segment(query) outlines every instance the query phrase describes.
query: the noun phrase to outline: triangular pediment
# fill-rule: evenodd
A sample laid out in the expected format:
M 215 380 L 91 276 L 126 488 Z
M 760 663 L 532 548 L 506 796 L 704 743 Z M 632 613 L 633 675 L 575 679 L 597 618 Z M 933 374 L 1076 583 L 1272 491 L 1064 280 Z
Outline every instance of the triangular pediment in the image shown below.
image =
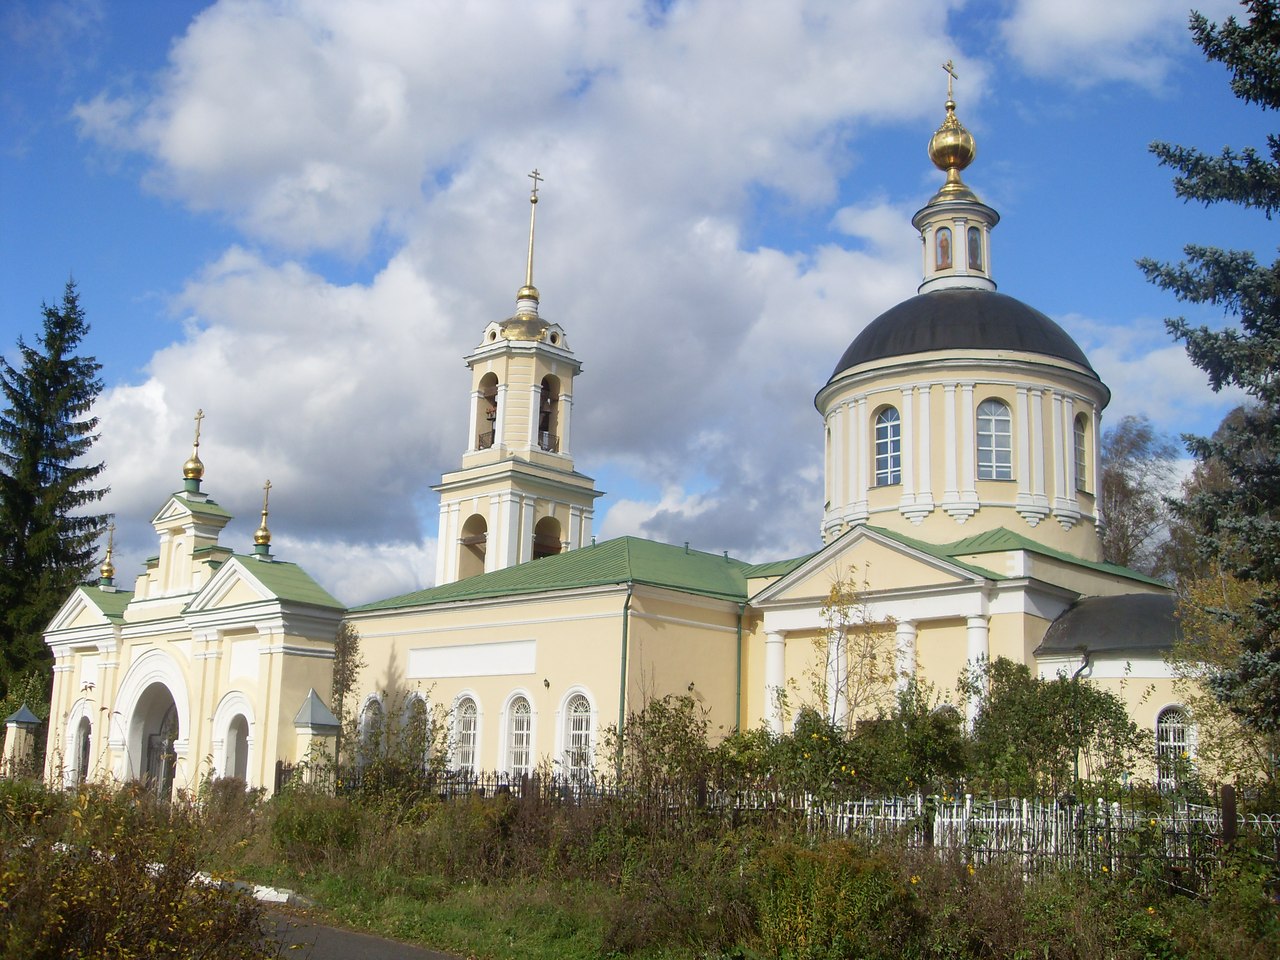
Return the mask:
M 186 613 L 206 612 L 278 599 L 277 595 L 252 574 L 239 557 L 233 557 L 221 566 L 208 583 L 198 593 L 186 609 Z
M 844 581 L 860 592 L 872 593 L 952 586 L 981 579 L 973 570 L 941 558 L 868 527 L 860 526 L 852 529 L 817 553 L 802 565 L 764 589 L 751 600 L 756 607 L 820 601 L 826 598 L 835 582 Z
M 103 594 L 104 603 L 95 602 L 89 591 L 99 590 L 97 587 L 77 587 L 59 609 L 46 628 L 46 632 L 111 626 L 113 622 L 109 612 L 118 616 L 133 594 L 126 592 Z
M 192 512 L 189 506 L 176 496 L 171 496 L 152 519 L 152 525 L 168 525 L 184 521 L 192 516 Z

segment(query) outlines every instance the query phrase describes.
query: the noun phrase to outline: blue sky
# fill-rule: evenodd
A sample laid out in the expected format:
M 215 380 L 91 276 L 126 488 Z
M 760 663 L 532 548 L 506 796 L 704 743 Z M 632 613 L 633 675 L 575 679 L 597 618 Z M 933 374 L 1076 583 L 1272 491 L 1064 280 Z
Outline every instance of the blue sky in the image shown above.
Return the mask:
M 1001 213 L 991 260 L 1000 289 L 1052 315 L 1079 341 L 1115 394 L 1107 419 L 1143 413 L 1168 433 L 1211 431 L 1236 398 L 1213 396 L 1160 322 L 1182 309 L 1136 270 L 1136 257 L 1176 258 L 1187 241 L 1270 251 L 1275 232 L 1258 214 L 1181 204 L 1146 148 L 1156 138 L 1207 148 L 1263 143 L 1265 116 L 1231 97 L 1223 69 L 1205 63 L 1185 30 L 1186 12 L 1166 0 L 891 3 L 406 2 L 120 2 L 12 0 L 0 16 L 0 350 L 37 331 L 40 310 L 74 273 L 93 331 L 86 348 L 103 363 L 102 440 L 125 573 L 155 548 L 147 520 L 178 481 L 196 407 L 205 409 L 206 489 L 240 517 L 225 538 L 248 549 L 263 480 L 272 478 L 276 554 L 301 561 L 344 601 L 356 602 L 429 583 L 434 566 L 436 497 L 428 488 L 461 457 L 469 379 L 461 361 L 489 321 L 509 315 L 523 272 L 529 169 L 544 173 L 536 276 L 546 317 L 562 324 L 584 368 L 574 398 L 576 465 L 609 492 L 595 521 L 599 536 L 636 533 L 761 560 L 814 548 L 821 511 L 821 426 L 811 400 L 850 340 L 878 313 L 916 291 L 918 242 L 909 217 L 941 183 L 924 152 L 945 100 L 944 59 L 956 60 L 958 114 L 979 142 L 966 182 Z M 1220 0 L 1201 8 L 1216 18 L 1237 8 Z

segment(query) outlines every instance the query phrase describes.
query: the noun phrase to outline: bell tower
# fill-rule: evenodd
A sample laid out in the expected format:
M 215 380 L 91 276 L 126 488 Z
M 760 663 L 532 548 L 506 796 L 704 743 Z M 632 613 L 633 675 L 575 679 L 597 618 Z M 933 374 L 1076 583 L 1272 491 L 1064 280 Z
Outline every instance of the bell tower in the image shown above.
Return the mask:
M 441 496 L 436 581 L 438 585 L 580 547 L 590 541 L 596 491 L 593 480 L 575 471 L 570 446 L 574 379 L 581 369 L 559 324 L 549 323 L 539 316 L 540 293 L 533 284 L 534 245 L 540 174 L 534 169 L 525 284 L 517 291 L 515 315 L 486 325 L 479 345 L 464 359 L 472 375 L 467 446 L 460 469 L 445 474 L 434 488 Z

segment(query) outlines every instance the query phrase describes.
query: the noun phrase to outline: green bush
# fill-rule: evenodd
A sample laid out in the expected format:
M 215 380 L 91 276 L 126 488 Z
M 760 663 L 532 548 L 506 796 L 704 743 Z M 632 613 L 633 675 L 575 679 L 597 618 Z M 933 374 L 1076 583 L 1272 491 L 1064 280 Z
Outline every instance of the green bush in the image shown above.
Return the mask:
M 307 866 L 333 860 L 339 852 L 346 851 L 354 846 L 360 834 L 361 810 L 346 799 L 303 788 L 285 791 L 274 799 L 270 828 L 273 847 L 290 863 Z
M 904 885 L 886 851 L 869 850 L 847 841 L 831 841 L 812 849 L 782 843 L 766 851 L 759 861 L 756 889 L 760 941 L 771 956 L 793 960 L 874 960 L 903 957 L 917 938 L 923 923 L 909 885 Z

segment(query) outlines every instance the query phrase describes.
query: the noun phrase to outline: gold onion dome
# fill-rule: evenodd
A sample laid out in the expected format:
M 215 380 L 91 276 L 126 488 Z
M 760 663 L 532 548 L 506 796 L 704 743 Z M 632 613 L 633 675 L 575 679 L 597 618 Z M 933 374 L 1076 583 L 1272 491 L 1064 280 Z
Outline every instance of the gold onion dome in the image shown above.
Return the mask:
M 256 547 L 265 547 L 271 543 L 271 534 L 267 524 L 269 508 L 269 494 L 272 484 L 268 479 L 264 485 L 264 494 L 260 525 L 254 533 L 253 540 Z
M 199 480 L 203 478 L 204 472 L 204 466 L 197 453 L 193 451 L 192 456 L 183 464 L 183 478 Z
M 960 172 L 969 166 L 976 156 L 976 144 L 973 137 L 955 115 L 955 101 L 949 96 L 945 105 L 947 113 L 943 122 L 931 138 L 928 149 L 929 157 L 936 167 L 947 174 L 946 182 L 930 202 L 952 199 L 977 200 L 976 195 L 961 181 Z

